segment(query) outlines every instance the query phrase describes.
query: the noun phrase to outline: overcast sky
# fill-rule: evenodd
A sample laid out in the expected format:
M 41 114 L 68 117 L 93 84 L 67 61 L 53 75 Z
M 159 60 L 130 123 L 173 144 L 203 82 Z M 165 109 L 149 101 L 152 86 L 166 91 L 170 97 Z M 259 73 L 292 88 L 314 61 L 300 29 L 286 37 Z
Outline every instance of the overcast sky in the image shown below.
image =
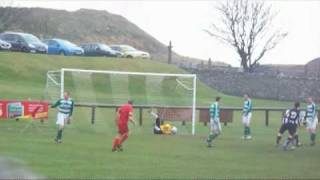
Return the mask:
M 216 1 L 188 1 L 180 0 L 170 1 L 166 0 L 162 1 L 153 0 L 135 1 L 129 0 L 113 1 L 109 0 L 105 1 L 82 1 L 73 0 L 67 1 L 42 0 L 34 1 L 30 0 L 14 1 L 10 0 L 5 3 L 3 2 L 7 0 L 1 0 L 3 5 L 11 4 L 20 7 L 42 7 L 67 10 L 72 11 L 82 8 L 105 10 L 125 17 L 131 21 L 163 43 L 167 45 L 170 40 L 173 41 L 174 51 L 182 55 L 204 59 L 212 58 L 213 60 L 226 62 L 234 66 L 239 66 L 238 56 L 234 53 L 233 49 L 208 36 L 203 30 L 209 27 L 211 22 L 218 20 L 214 8 Z M 304 64 L 313 59 L 320 56 L 320 1 L 303 1 L 293 0 L 281 1 L 267 1 L 272 5 L 274 10 L 280 12 L 274 21 L 274 25 L 290 33 L 277 47 L 262 59 L 262 63 L 267 64 Z

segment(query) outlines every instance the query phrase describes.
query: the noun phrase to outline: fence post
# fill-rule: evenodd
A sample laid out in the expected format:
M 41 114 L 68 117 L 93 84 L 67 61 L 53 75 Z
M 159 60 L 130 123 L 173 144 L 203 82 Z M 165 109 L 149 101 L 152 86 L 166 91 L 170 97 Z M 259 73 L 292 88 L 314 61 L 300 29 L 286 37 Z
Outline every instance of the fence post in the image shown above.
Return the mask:
M 265 125 L 268 126 L 269 124 L 269 110 L 266 110 L 265 113 Z
M 91 116 L 91 124 L 94 124 L 95 122 L 95 113 L 96 107 L 93 106 L 91 109 L 92 109 Z
M 139 110 L 139 124 L 141 127 L 143 122 L 142 121 L 143 112 L 143 108 L 140 107 Z
M 169 41 L 168 52 L 168 64 L 171 64 L 172 62 L 172 45 L 171 41 Z

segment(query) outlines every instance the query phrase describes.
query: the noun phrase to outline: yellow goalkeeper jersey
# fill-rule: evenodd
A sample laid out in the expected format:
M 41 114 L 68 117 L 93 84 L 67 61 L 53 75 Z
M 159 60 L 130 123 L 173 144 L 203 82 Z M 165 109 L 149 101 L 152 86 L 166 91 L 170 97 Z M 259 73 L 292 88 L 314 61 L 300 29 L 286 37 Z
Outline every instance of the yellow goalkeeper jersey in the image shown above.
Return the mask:
M 160 128 L 163 134 L 171 134 L 172 126 L 171 125 L 166 123 L 166 124 L 161 125 Z

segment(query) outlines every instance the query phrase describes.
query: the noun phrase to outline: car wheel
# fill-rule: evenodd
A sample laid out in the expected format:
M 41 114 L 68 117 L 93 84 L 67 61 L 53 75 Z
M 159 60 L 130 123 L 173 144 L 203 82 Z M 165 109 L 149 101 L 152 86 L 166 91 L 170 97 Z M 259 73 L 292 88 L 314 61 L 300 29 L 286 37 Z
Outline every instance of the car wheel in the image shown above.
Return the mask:
M 23 47 L 22 50 L 22 52 L 31 52 L 25 47 Z
M 132 59 L 134 57 L 131 55 L 129 55 L 125 57 Z
M 66 56 L 66 53 L 64 51 L 60 51 L 59 54 L 59 55 L 63 55 Z

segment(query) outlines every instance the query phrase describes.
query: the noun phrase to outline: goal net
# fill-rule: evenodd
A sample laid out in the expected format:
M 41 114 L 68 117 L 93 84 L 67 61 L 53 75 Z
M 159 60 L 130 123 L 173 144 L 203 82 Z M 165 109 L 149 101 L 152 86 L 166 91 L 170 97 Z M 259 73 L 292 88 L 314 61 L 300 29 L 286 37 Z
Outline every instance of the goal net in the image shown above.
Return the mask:
M 196 75 L 192 74 L 147 73 L 137 72 L 110 71 L 94 70 L 72 69 L 62 69 L 58 71 L 48 71 L 47 76 L 45 95 L 47 100 L 52 101 L 62 97 L 64 91 L 69 91 L 76 104 L 97 105 L 118 106 L 127 102 L 129 98 L 134 101 L 134 108 L 143 108 L 143 123 L 148 124 L 152 119 L 147 110 L 151 109 L 158 114 L 163 121 L 178 126 L 178 134 L 195 134 L 196 100 Z M 137 120 L 139 117 L 139 111 L 135 110 Z

